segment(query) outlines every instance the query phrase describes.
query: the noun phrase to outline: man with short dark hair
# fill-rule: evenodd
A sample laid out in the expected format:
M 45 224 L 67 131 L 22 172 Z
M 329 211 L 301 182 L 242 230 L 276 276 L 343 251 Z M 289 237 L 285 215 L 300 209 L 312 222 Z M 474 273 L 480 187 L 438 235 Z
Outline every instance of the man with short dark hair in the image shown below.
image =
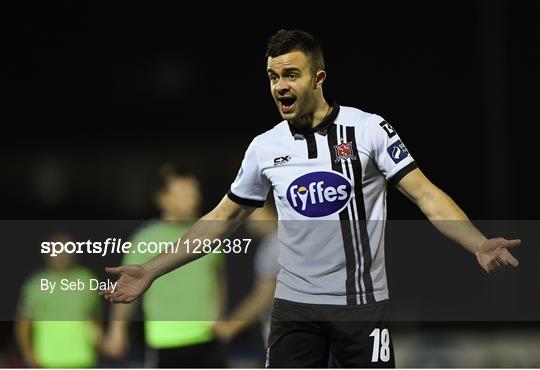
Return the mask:
M 145 355 L 145 362 L 148 367 L 168 368 L 199 367 L 224 368 L 228 366 L 222 346 L 215 338 L 212 328 L 214 322 L 224 310 L 226 289 L 224 257 L 219 254 L 212 254 L 200 259 L 183 269 L 177 270 L 156 282 L 142 299 L 145 339 L 148 349 Z M 158 188 L 155 195 L 156 205 L 160 212 L 160 218 L 146 224 L 135 232 L 131 239 L 132 245 L 148 245 L 152 243 L 174 243 L 192 224 L 198 215 L 202 198 L 198 179 L 193 175 L 182 172 L 172 164 L 161 165 L 158 175 Z M 129 342 L 128 337 L 129 321 L 134 312 L 135 304 L 113 307 L 108 331 L 104 341 L 104 351 L 109 357 L 119 359 L 127 354 Z M 141 251 L 134 247 L 131 252 L 124 255 L 123 264 L 142 264 L 159 252 Z
M 387 322 L 388 296 L 384 258 L 384 224 L 386 217 L 386 184 L 393 184 L 419 207 L 426 216 L 443 234 L 457 242 L 476 256 L 478 263 L 488 272 L 506 265 L 518 266 L 517 260 L 508 252 L 508 248 L 520 244 L 520 240 L 487 239 L 473 225 L 455 202 L 424 176 L 392 126 L 380 116 L 326 101 L 323 94 L 323 86 L 326 76 L 321 48 L 312 36 L 302 31 L 280 30 L 270 39 L 267 52 L 267 71 L 271 92 L 283 121 L 270 130 L 256 137 L 247 149 L 241 168 L 227 195 L 212 211 L 203 217 L 184 235 L 184 239 L 223 238 L 231 233 L 255 208 L 263 205 L 268 192 L 272 188 L 279 219 L 278 232 L 280 252 L 278 277 L 266 361 L 267 367 L 326 367 L 330 351 L 335 365 L 342 367 L 395 367 L 391 338 Z M 112 302 L 131 302 L 143 293 L 156 278 L 199 257 L 181 252 L 177 254 L 160 255 L 141 266 L 124 266 L 107 270 L 121 275 L 115 292 L 104 292 L 105 297 Z

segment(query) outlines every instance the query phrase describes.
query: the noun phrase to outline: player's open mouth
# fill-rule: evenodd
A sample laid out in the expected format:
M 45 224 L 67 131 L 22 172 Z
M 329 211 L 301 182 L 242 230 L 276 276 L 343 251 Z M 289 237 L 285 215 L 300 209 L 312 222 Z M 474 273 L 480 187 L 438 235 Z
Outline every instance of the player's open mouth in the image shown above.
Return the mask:
M 280 97 L 282 98 L 278 98 L 279 103 L 282 113 L 289 113 L 293 111 L 295 107 L 296 99 L 295 97 Z

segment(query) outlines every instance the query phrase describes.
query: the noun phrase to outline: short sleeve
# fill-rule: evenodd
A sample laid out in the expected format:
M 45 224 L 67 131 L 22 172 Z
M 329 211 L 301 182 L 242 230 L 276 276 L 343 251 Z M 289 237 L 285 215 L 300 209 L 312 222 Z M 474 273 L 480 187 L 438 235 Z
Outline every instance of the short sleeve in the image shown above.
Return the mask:
M 370 125 L 372 144 L 372 153 L 378 167 L 381 172 L 385 177 L 388 182 L 395 185 L 406 175 L 417 167 L 416 163 L 400 137 L 391 125 L 381 117 L 375 116 L 376 118 L 374 123 Z
M 261 207 L 263 206 L 270 188 L 270 183 L 267 178 L 263 176 L 259 163 L 259 159 L 257 154 L 255 140 L 249 145 L 249 146 L 245 153 L 245 155 L 238 173 L 227 194 L 231 200 L 239 204 L 252 207 Z

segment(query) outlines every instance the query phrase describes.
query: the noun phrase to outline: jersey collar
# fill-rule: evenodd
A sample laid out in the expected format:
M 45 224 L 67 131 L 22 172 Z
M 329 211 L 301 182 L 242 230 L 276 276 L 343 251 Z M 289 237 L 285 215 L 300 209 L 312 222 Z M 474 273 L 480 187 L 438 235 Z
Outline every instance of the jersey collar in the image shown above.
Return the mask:
M 302 131 L 295 128 L 288 121 L 288 125 L 292 135 L 296 138 L 300 135 L 303 136 L 309 135 L 317 132 L 325 136 L 328 128 L 333 124 L 339 113 L 340 107 L 336 102 L 332 102 L 332 109 L 330 113 L 316 126 L 307 130 Z

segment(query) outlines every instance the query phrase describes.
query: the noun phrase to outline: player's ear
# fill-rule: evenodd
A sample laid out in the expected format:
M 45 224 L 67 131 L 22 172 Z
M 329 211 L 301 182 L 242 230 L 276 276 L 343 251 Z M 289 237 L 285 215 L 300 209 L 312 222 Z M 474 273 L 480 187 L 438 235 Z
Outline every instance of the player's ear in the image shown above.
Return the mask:
M 326 77 L 326 73 L 325 71 L 321 69 L 316 72 L 314 82 L 314 89 L 321 88 L 324 81 Z

